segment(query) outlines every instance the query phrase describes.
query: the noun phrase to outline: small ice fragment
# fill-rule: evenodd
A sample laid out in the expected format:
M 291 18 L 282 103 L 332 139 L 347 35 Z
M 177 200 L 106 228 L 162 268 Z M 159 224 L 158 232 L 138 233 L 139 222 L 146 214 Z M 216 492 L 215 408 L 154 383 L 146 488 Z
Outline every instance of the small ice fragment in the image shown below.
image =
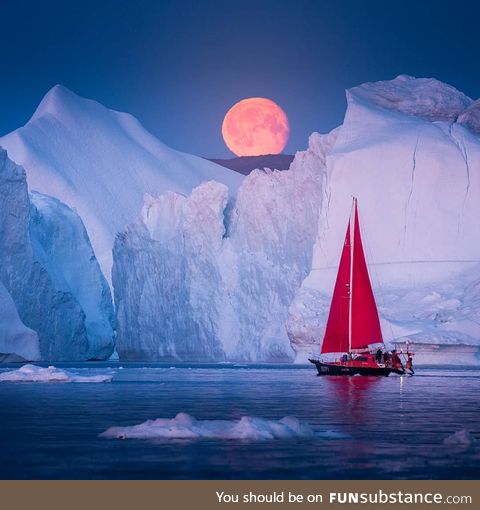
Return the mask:
M 446 445 L 452 446 L 469 447 L 473 446 L 477 443 L 477 439 L 468 431 L 466 429 L 462 429 L 457 431 L 453 434 L 445 438 L 443 442 Z
M 91 383 L 110 382 L 114 376 L 111 375 L 79 376 L 63 370 L 59 369 L 54 366 L 48 366 L 47 368 L 41 367 L 31 364 L 27 364 L 16 370 L 0 373 L 0 382 L 62 382 Z
M 186 413 L 179 413 L 172 419 L 163 419 L 149 420 L 137 425 L 122 427 L 111 427 L 101 434 L 100 437 L 120 439 L 199 439 L 204 438 L 234 440 L 271 440 L 301 438 L 332 438 L 336 439 L 348 437 L 342 434 L 329 431 L 317 431 L 307 423 L 303 422 L 292 416 L 288 416 L 278 420 L 269 420 L 257 417 L 244 416 L 237 420 L 198 420 Z

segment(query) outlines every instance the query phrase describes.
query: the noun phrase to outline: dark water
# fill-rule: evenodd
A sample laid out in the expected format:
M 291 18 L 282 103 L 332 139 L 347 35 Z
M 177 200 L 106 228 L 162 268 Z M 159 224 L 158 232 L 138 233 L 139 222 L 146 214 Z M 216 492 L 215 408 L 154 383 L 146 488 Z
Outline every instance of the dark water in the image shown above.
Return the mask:
M 419 369 L 416 377 L 366 378 L 318 377 L 313 367 L 278 367 L 198 366 L 170 368 L 164 365 L 121 364 L 124 369 L 112 364 L 66 365 L 59 365 L 81 375 L 114 373 L 113 382 L 104 384 L 0 383 L 0 478 L 192 478 L 377 479 L 409 478 L 476 479 L 480 478 L 480 441 L 472 446 L 446 446 L 442 440 L 457 431 L 465 428 L 480 440 L 480 370 Z M 179 412 L 186 412 L 200 419 L 237 419 L 245 415 L 277 420 L 290 414 L 321 430 L 332 430 L 349 435 L 343 439 L 309 439 L 303 438 L 268 441 L 222 440 L 116 440 L 99 438 L 98 434 L 113 425 L 125 426 L 140 423 L 148 419 L 173 417 Z

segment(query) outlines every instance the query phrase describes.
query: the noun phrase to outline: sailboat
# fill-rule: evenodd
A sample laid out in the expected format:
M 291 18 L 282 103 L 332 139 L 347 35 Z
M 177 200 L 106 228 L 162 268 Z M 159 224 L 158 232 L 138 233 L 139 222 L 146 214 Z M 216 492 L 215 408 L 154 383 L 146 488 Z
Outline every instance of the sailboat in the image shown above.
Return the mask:
M 376 304 L 365 259 L 360 230 L 357 200 L 354 196 L 339 266 L 324 337 L 320 354 L 338 353 L 343 355 L 336 361 L 323 361 L 319 359 L 308 359 L 317 367 L 319 375 L 351 375 L 386 376 L 393 372 L 402 375 L 407 373 L 395 350 L 391 355 L 386 352 Z M 411 366 L 411 353 L 407 353 Z

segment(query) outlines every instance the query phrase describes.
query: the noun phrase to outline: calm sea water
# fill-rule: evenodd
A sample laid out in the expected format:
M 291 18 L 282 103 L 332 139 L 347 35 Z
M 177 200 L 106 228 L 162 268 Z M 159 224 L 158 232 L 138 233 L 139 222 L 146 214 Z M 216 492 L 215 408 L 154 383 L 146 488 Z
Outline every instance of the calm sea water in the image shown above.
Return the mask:
M 467 429 L 480 440 L 480 371 L 448 368 L 420 369 L 415 377 L 368 378 L 317 377 L 314 367 L 217 365 L 213 366 L 185 366 L 95 363 L 58 366 L 82 375 L 114 373 L 113 383 L 100 384 L 0 383 L 0 478 L 139 478 L 144 479 L 191 478 L 326 479 L 463 478 L 478 479 L 480 475 L 480 441 L 474 446 L 445 446 L 444 439 L 458 430 Z M 276 420 L 290 414 L 321 430 L 333 430 L 349 436 L 342 439 L 296 439 L 265 441 L 219 440 L 111 440 L 97 437 L 108 427 L 133 425 L 149 419 L 174 417 L 179 412 L 186 412 L 201 420 L 238 419 L 244 415 Z

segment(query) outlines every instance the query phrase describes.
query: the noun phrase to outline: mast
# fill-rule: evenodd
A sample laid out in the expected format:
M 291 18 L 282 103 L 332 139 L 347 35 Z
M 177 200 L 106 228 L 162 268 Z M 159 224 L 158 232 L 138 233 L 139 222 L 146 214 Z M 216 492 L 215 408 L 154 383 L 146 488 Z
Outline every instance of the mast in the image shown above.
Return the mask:
M 349 306 L 348 321 L 349 319 L 348 328 L 348 352 L 350 353 L 352 350 L 352 315 L 353 281 L 353 274 L 354 252 L 354 239 L 355 223 L 356 199 L 357 198 L 353 197 L 351 214 L 350 217 L 350 261 L 349 284 Z

